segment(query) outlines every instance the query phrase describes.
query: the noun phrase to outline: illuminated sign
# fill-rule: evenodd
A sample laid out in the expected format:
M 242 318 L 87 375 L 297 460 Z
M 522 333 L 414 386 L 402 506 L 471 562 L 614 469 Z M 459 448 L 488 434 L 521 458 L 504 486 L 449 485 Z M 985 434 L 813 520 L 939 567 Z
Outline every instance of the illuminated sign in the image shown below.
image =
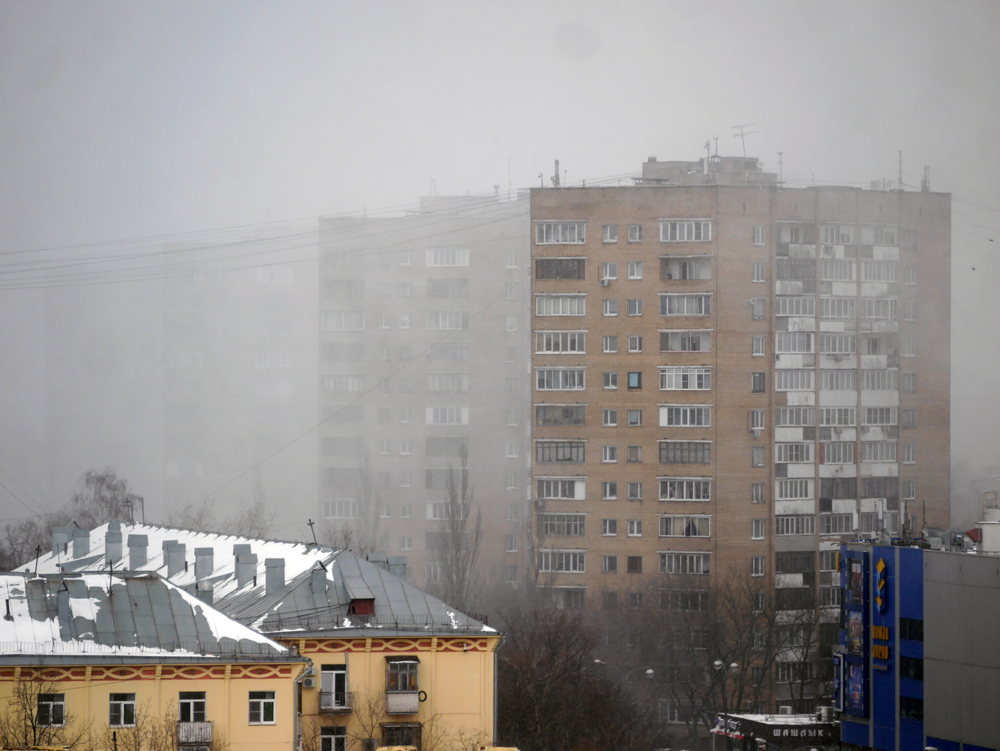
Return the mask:
M 877 607 L 879 613 L 883 614 L 886 612 L 888 595 L 887 575 L 888 567 L 881 557 L 875 566 L 876 572 L 876 588 L 875 599 Z

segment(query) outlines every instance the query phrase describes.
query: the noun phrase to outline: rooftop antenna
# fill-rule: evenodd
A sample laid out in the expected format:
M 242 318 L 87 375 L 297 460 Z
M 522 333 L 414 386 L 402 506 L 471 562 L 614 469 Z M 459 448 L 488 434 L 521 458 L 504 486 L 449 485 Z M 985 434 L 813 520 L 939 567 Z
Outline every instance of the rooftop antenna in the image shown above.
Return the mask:
M 777 152 L 779 157 L 779 184 L 783 182 L 783 162 L 782 160 L 783 156 L 783 152 Z
M 739 130 L 739 132 L 733 134 L 733 138 L 738 137 L 741 139 L 744 159 L 746 157 L 745 140 L 746 135 L 758 134 L 758 131 L 746 131 L 745 128 L 757 126 L 757 122 L 748 124 L 736 125 L 732 126 L 734 130 Z
M 35 552 L 36 552 L 35 567 L 35 571 L 34 573 L 36 579 L 38 575 L 38 561 L 40 557 L 42 549 L 40 545 L 36 545 Z
M 557 188 L 560 187 L 560 183 L 559 160 L 557 159 L 555 160 L 554 175 L 549 179 L 551 179 L 553 186 Z
M 715 142 L 715 157 L 718 158 L 718 142 L 719 136 L 717 135 L 713 137 L 713 138 Z
M 901 193 L 903 190 L 903 182 L 902 159 L 902 154 L 901 149 L 898 153 L 899 164 L 898 171 L 899 169 L 898 184 L 898 188 Z
M 310 517 L 307 522 L 312 534 L 313 538 L 314 544 L 318 546 L 318 542 L 317 541 L 314 527 L 315 523 Z
M 710 158 L 711 152 L 711 139 L 707 139 L 704 147 L 706 150 L 706 156 L 703 167 L 703 175 L 708 175 L 708 163 Z

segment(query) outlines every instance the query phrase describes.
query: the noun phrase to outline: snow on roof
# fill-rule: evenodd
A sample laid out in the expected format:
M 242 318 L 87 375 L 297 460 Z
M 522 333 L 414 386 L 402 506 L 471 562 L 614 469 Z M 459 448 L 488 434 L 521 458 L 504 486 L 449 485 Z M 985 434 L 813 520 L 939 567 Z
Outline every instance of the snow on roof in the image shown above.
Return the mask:
M 252 591 L 256 597 L 263 597 L 265 592 L 267 559 L 283 559 L 285 583 L 314 568 L 317 563 L 325 563 L 336 551 L 332 548 L 296 542 L 261 539 L 138 523 L 111 522 L 89 531 L 89 544 L 79 557 L 74 555 L 74 541 L 63 544 L 16 570 L 27 574 L 36 571 L 40 574 L 107 571 L 106 542 L 109 526 L 121 526 L 121 559 L 112 566 L 116 570 L 155 571 L 173 584 L 193 592 L 197 586 L 196 549 L 212 549 L 212 571 L 204 578 L 212 582 L 214 605 L 223 610 L 226 598 L 234 594 Z M 234 548 L 238 545 L 249 546 L 249 553 L 256 555 L 249 581 L 241 588 L 236 576 L 236 552 Z M 168 576 L 167 543 L 177 543 L 185 546 L 182 566 L 172 576 Z M 146 562 L 141 564 L 133 559 L 128 540 L 146 537 Z
M 100 656 L 174 658 L 212 660 L 222 657 L 241 659 L 288 659 L 287 649 L 257 632 L 229 618 L 178 587 L 153 574 L 104 573 L 100 574 L 51 575 L 31 578 L 23 574 L 0 574 L 0 595 L 9 603 L 9 614 L 0 619 L 0 662 L 9 655 Z

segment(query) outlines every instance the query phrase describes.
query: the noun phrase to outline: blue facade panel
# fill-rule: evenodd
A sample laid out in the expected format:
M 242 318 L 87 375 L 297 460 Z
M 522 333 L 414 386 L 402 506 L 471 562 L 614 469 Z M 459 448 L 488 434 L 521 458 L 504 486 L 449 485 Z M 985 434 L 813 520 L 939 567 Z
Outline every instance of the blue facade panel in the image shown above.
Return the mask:
M 896 739 L 896 724 L 898 715 L 896 695 L 896 666 L 898 662 L 894 646 L 894 637 L 897 632 L 895 584 L 897 574 L 896 557 L 897 547 L 874 546 L 870 562 L 871 622 L 869 633 L 871 645 L 869 650 L 872 655 L 871 686 L 871 711 L 875 747 L 887 751 L 895 751 Z M 888 639 L 877 638 L 880 633 L 888 634 Z M 887 660 L 880 651 L 884 650 Z
M 900 751 L 924 751 L 925 747 L 924 740 L 924 732 L 923 723 L 904 719 L 901 718 L 899 728 L 899 747 Z
M 915 698 L 924 699 L 924 685 L 923 681 L 916 680 L 900 677 L 900 695 Z
M 923 550 L 916 548 L 898 548 L 899 562 L 898 570 L 900 592 L 898 609 L 899 617 L 923 620 Z
M 870 746 L 869 731 L 869 726 L 866 724 L 858 723 L 846 720 L 842 720 L 841 725 L 841 740 L 842 742 L 864 747 Z
M 997 749 L 984 747 L 979 746 L 970 744 L 963 744 L 963 751 L 997 751 Z
M 929 735 L 926 739 L 926 745 L 934 747 L 938 749 L 938 751 L 961 751 L 960 743 L 931 737 Z

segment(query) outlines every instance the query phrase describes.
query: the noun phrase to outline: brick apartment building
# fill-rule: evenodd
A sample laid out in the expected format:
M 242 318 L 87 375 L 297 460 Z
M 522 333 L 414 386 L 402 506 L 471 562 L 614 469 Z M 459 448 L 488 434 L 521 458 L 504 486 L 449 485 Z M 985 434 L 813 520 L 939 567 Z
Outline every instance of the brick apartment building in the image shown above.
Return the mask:
M 565 608 L 600 608 L 629 590 L 704 586 L 734 568 L 774 582 L 779 609 L 838 606 L 840 593 L 832 570 L 839 540 L 881 530 L 898 534 L 901 524 L 949 526 L 950 195 L 834 187 L 786 188 L 753 159 L 717 158 L 695 162 L 647 162 L 633 187 L 532 189 L 533 480 L 537 566 Z M 662 607 L 677 599 L 661 593 Z
M 407 556 L 412 579 L 420 585 L 434 584 L 440 575 L 438 549 L 447 511 L 449 472 L 458 480 L 462 449 L 467 450 L 468 482 L 474 496 L 469 513 L 482 511 L 484 538 L 479 566 L 480 573 L 513 579 L 523 573 L 521 533 L 529 473 L 529 281 L 528 196 L 508 201 L 498 197 L 424 197 L 417 210 L 404 216 L 320 219 L 319 364 L 319 507 L 326 530 L 365 527 L 375 536 L 378 549 L 391 556 Z M 379 519 L 364 521 L 363 494 L 379 504 Z

